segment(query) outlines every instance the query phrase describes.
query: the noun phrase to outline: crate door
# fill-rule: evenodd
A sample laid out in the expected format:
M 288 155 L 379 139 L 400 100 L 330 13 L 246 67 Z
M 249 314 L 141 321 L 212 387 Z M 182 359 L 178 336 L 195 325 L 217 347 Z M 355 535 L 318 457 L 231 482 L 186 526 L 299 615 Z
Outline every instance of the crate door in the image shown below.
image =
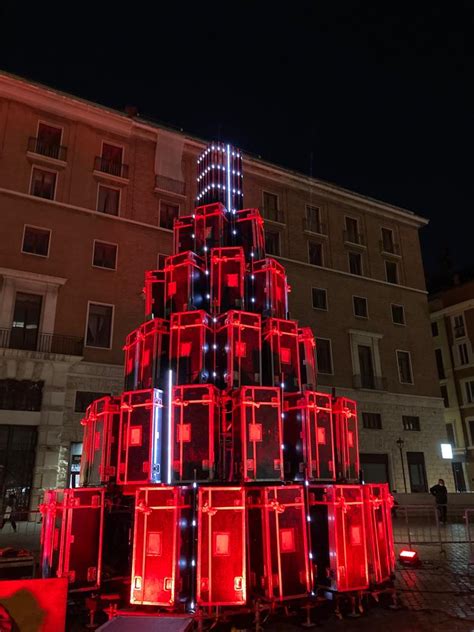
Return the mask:
M 245 604 L 246 598 L 245 522 L 243 492 L 230 490 L 207 491 L 202 495 L 203 503 L 200 508 L 199 541 L 199 550 L 198 601 L 203 605 L 236 605 Z
M 103 505 L 82 507 L 80 506 L 68 508 L 67 530 L 65 541 L 65 562 L 63 574 L 69 577 L 71 588 L 97 588 L 100 583 L 100 565 L 103 518 Z
M 176 556 L 179 527 L 177 523 L 177 508 L 171 507 L 153 508 L 150 513 L 144 512 L 137 512 L 136 517 L 134 539 L 135 543 L 132 576 L 132 603 L 165 606 L 174 605 L 176 596 L 175 592 L 177 564 Z
M 259 327 L 255 326 L 245 326 L 237 325 L 233 327 L 233 353 L 230 358 L 232 365 L 232 387 L 247 386 L 257 386 L 261 385 L 261 332 Z
M 336 538 L 337 590 L 344 591 L 368 588 L 366 541 L 364 523 L 363 506 L 361 502 L 354 504 L 350 504 L 351 496 L 348 497 L 348 503 L 344 502 L 336 506 Z
M 150 404 L 145 406 L 133 406 L 128 415 L 128 424 L 124 430 L 126 445 L 126 467 L 125 482 L 130 483 L 145 483 L 149 481 L 151 468 L 150 457 L 150 446 L 151 426 L 153 418 L 153 410 Z
M 379 583 L 390 579 L 392 571 L 392 553 L 390 533 L 391 529 L 391 520 L 389 523 L 389 514 L 387 510 L 387 502 L 381 486 L 369 485 L 366 490 L 364 501 L 368 547 L 370 580 Z
M 348 457 L 348 478 L 352 480 L 357 481 L 359 477 L 359 460 L 358 439 L 357 416 L 355 408 L 354 408 L 346 418 L 347 455 Z
M 186 389 L 186 400 L 174 404 L 174 415 L 175 423 L 174 434 L 175 438 L 174 457 L 174 465 L 175 473 L 177 481 L 205 481 L 213 478 L 215 462 L 214 424 L 219 422 L 214 418 L 215 412 L 214 402 L 203 400 L 207 393 Z
M 332 480 L 335 478 L 334 455 L 333 430 L 331 412 L 328 408 L 319 408 L 311 412 L 311 423 L 314 424 L 313 429 L 314 453 L 316 454 L 317 468 L 317 472 L 316 477 L 325 480 Z M 318 407 L 318 399 L 316 399 L 316 406 Z
M 245 479 L 250 480 L 280 480 L 283 474 L 282 469 L 281 448 L 282 442 L 281 431 L 280 406 L 267 402 L 247 402 L 243 402 L 244 410 L 244 417 L 247 452 L 245 467 Z
M 106 433 L 106 412 L 101 414 L 97 415 L 90 438 L 91 439 L 90 448 L 91 460 L 89 470 L 88 485 L 99 485 L 103 482 L 102 473 L 103 468 L 102 467 L 103 458 L 106 452 L 106 442 L 107 438 Z

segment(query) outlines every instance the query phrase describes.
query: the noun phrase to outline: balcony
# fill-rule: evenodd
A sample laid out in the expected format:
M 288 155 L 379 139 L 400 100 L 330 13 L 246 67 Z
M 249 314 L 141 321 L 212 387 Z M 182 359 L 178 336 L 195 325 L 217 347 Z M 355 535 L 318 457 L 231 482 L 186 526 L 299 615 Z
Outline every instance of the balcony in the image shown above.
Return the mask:
M 315 234 L 327 236 L 327 229 L 326 225 L 321 222 L 307 219 L 309 218 L 303 218 L 303 231 L 310 232 Z
M 392 242 L 385 242 L 380 239 L 379 245 L 381 254 L 390 255 L 394 256 L 401 257 L 399 244 Z
M 0 348 L 26 350 L 48 353 L 82 356 L 83 354 L 84 341 L 82 338 L 57 334 L 51 334 L 39 333 L 35 330 L 26 330 L 23 328 L 11 328 L 9 329 L 0 329 Z
M 285 216 L 283 211 L 279 209 L 273 208 L 266 208 L 264 207 L 260 209 L 262 215 L 265 220 L 281 224 L 285 224 Z
M 360 374 L 353 374 L 353 388 L 359 389 L 382 390 L 386 390 L 386 378 L 379 376 Z
M 28 141 L 28 147 L 27 151 L 30 153 L 46 157 L 46 158 L 63 162 L 66 162 L 67 158 L 67 147 L 46 142 L 36 137 L 30 137 Z
M 343 232 L 344 243 L 353 246 L 359 246 L 365 248 L 366 244 L 365 243 L 365 237 L 363 234 L 356 232 L 345 230 Z
M 155 175 L 155 191 L 170 193 L 182 197 L 186 197 L 186 187 L 184 181 L 175 180 L 175 179 L 160 175 Z
M 99 156 L 96 156 L 94 163 L 94 171 L 112 176 L 124 180 L 128 180 L 129 174 L 128 176 L 129 165 L 122 163 Z

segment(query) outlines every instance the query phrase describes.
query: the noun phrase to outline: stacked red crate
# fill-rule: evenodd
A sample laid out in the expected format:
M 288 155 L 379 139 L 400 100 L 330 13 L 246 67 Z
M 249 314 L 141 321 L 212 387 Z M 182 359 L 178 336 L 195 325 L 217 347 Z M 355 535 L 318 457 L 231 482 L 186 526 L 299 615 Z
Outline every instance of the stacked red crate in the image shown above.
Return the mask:
M 274 259 L 270 258 L 267 258 L 252 262 L 249 288 L 249 293 L 248 304 L 250 309 L 263 315 L 261 316 L 285 319 L 288 315 L 288 296 L 289 290 L 285 268 Z
M 169 322 L 160 318 L 155 318 L 142 324 L 128 335 L 124 346 L 125 356 L 125 390 L 148 389 L 158 387 L 163 388 L 166 380 L 166 370 L 168 366 L 169 344 Z
M 249 587 L 255 596 L 277 601 L 306 597 L 311 589 L 304 489 L 300 484 L 282 487 L 259 487 L 247 489 L 247 535 L 248 539 L 250 574 Z
M 220 399 L 218 390 L 212 385 L 189 385 L 173 387 L 171 418 L 172 428 L 171 440 L 173 465 L 173 477 L 175 482 L 207 481 L 215 479 L 218 463 L 219 449 Z
M 198 527 L 197 584 L 197 603 L 201 606 L 221 606 L 242 605 L 246 603 L 247 593 L 245 518 L 245 490 L 241 487 L 203 487 L 198 490 L 197 520 Z
M 243 387 L 232 392 L 231 409 L 232 454 L 229 470 L 232 480 L 255 481 L 272 481 L 284 479 L 283 464 L 283 442 L 281 404 L 281 394 L 279 388 L 259 387 Z
M 264 385 L 279 386 L 286 392 L 295 392 L 301 390 L 300 364 L 299 353 L 298 327 L 296 321 L 273 318 L 269 318 L 263 321 L 262 333 L 263 343 L 262 347 L 263 359 L 263 381 Z
M 301 393 L 284 393 L 284 419 L 283 426 L 285 450 L 285 474 L 292 479 L 300 479 L 304 477 L 313 480 L 335 480 L 336 475 L 335 468 L 334 443 L 331 396 L 326 394 L 312 391 L 305 391 Z
M 104 488 L 51 489 L 45 492 L 44 502 L 40 507 L 43 518 L 41 538 L 41 565 L 43 577 L 68 577 L 70 590 L 96 590 L 101 584 L 102 538 L 104 515 Z
M 357 412 L 356 402 L 347 398 L 339 397 L 334 400 L 333 405 L 333 423 L 335 439 L 336 469 L 336 475 L 338 480 L 349 482 L 355 482 L 359 480 L 359 458 L 358 435 Z
M 206 269 L 204 260 L 193 252 L 188 251 L 167 257 L 164 270 L 166 289 L 165 302 L 166 316 L 173 312 L 180 312 L 189 310 L 202 308 L 208 301 L 206 289 Z
M 244 249 L 245 256 L 247 261 L 264 259 L 265 255 L 265 245 L 264 222 L 258 209 L 254 208 L 250 208 L 237 211 L 234 218 L 234 227 L 235 233 L 233 236 L 233 243 L 237 244 Z
M 245 289 L 245 261 L 243 249 L 238 247 L 211 248 L 210 265 L 210 302 L 212 314 L 217 314 L 236 309 L 244 309 Z
M 215 331 L 215 342 L 213 346 L 214 360 L 215 384 L 220 388 L 229 389 L 244 386 L 260 386 L 262 379 L 261 336 L 261 319 L 259 314 L 232 310 L 217 317 L 214 327 Z
M 317 383 L 316 354 L 316 343 L 311 328 L 308 327 L 298 328 L 298 336 L 301 380 L 301 387 L 315 390 Z
M 144 485 L 161 482 L 164 473 L 162 449 L 163 450 L 162 424 L 163 392 L 157 388 L 137 391 L 123 392 L 121 402 L 118 483 L 128 485 Z
M 213 355 L 214 335 L 212 318 L 203 310 L 180 312 L 171 315 L 170 336 L 170 366 L 173 372 L 173 378 L 176 384 L 181 385 L 207 382 L 211 379 Z
M 365 519 L 367 538 L 368 564 L 370 583 L 374 585 L 381 584 L 388 581 L 392 578 L 395 568 L 395 558 L 391 510 L 393 503 L 393 499 L 389 491 L 388 484 L 367 484 L 362 486 L 364 502 Z
M 118 450 L 120 419 L 120 398 L 106 397 L 96 400 L 87 408 L 85 418 L 80 422 L 84 426 L 83 445 L 83 450 L 81 459 L 80 486 L 97 486 L 115 481 L 117 473 Z
M 182 253 L 188 251 L 195 251 L 195 214 L 187 216 L 180 216 L 174 220 L 174 248 L 173 252 L 176 254 Z
M 160 318 L 164 318 L 165 314 L 165 274 L 164 270 L 149 270 L 145 272 L 144 298 L 145 296 L 145 319 Z
M 202 256 L 206 256 L 209 251 L 214 248 L 226 245 L 223 241 L 225 240 L 229 230 L 227 215 L 225 207 L 219 202 L 197 207 L 194 212 L 195 220 L 195 251 Z
M 166 607 L 173 607 L 188 602 L 193 592 L 192 581 L 195 570 L 192 553 L 194 536 L 192 498 L 189 490 L 178 487 L 145 487 L 137 490 L 136 495 L 133 539 L 131 595 L 130 602 L 136 605 L 150 605 Z
M 311 544 L 311 557 L 313 561 L 315 588 L 321 587 L 340 592 L 363 590 L 369 587 L 367 548 L 363 496 L 363 485 L 309 485 L 309 505 Z

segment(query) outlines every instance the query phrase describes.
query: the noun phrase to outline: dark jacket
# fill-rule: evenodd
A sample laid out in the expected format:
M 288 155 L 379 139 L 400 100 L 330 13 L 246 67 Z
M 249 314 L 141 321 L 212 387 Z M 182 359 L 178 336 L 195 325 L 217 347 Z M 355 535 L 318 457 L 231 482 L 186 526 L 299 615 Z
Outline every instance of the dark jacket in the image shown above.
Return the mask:
M 443 486 L 438 484 L 430 488 L 430 492 L 435 498 L 435 502 L 438 504 L 447 504 L 448 500 L 447 490 L 446 486 Z

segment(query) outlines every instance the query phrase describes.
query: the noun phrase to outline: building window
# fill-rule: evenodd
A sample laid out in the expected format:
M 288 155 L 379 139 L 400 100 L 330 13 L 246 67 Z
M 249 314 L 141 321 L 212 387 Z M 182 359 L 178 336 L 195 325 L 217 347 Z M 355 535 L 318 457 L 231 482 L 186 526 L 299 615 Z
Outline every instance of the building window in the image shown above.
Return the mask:
M 89 405 L 94 401 L 101 398 L 112 395 L 111 393 L 82 391 L 76 391 L 74 410 L 76 412 L 84 413 Z
M 170 255 L 167 254 L 159 253 L 157 257 L 157 269 L 159 270 L 163 270 L 165 266 L 166 260 Z
M 402 416 L 403 429 L 407 431 L 419 431 L 421 430 L 420 425 L 420 420 L 418 416 Z
M 265 248 L 266 254 L 276 256 L 280 256 L 280 235 L 279 231 L 265 230 Z
M 316 233 L 322 234 L 323 232 L 321 221 L 321 213 L 319 207 L 310 206 L 306 206 L 306 223 L 305 227 L 308 231 Z
M 53 200 L 55 196 L 57 173 L 55 172 L 48 171 L 34 167 L 32 171 L 31 186 L 31 195 L 48 199 Z
M 179 205 L 160 201 L 160 205 L 159 224 L 160 227 L 169 230 L 173 230 L 174 225 L 174 221 L 179 215 Z
M 102 144 L 102 152 L 96 168 L 98 167 L 100 171 L 119 177 L 128 177 L 128 168 L 123 163 L 123 147 L 104 142 Z
M 356 317 L 363 318 L 368 318 L 368 302 L 366 297 L 353 296 L 353 312 Z
M 442 353 L 442 349 L 435 349 L 435 355 L 438 374 L 438 378 L 441 380 L 446 379 Z
M 423 452 L 407 452 L 406 455 L 408 467 L 411 492 L 414 493 L 424 493 L 428 491 L 428 487 L 426 473 L 424 454 Z
M 449 402 L 447 386 L 445 385 L 441 385 L 440 387 L 441 395 L 443 399 L 444 405 L 447 408 L 449 408 Z
M 450 423 L 446 423 L 446 434 L 448 441 L 453 447 L 456 446 L 454 427 L 453 423 L 448 422 Z
M 397 357 L 398 369 L 400 382 L 406 384 L 413 384 L 413 379 L 410 353 L 407 351 L 396 350 Z
M 398 284 L 398 267 L 396 262 L 389 261 L 385 261 L 386 281 L 393 284 Z
M 2 379 L 0 382 L 0 409 L 5 410 L 30 411 L 40 411 L 42 402 L 42 390 L 44 385 L 43 381 L 18 380 L 12 379 Z
M 349 269 L 350 273 L 355 275 L 362 276 L 363 273 L 362 268 L 362 257 L 360 253 L 350 252 L 348 254 L 349 265 Z
M 115 215 L 119 215 L 120 195 L 120 190 L 118 189 L 99 184 L 98 187 L 98 194 L 97 211 L 107 214 Z
M 22 252 L 25 253 L 32 254 L 44 257 L 48 257 L 49 253 L 49 249 L 51 230 L 32 226 L 25 225 L 24 230 L 22 248 Z
M 431 329 L 432 335 L 433 337 L 437 337 L 439 335 L 438 324 L 437 322 L 432 322 L 431 325 Z
M 469 352 L 468 347 L 466 343 L 461 343 L 457 345 L 458 352 L 459 364 L 460 365 L 465 365 L 469 364 Z
M 94 303 L 89 303 L 88 310 L 86 337 L 86 346 L 90 347 L 107 348 L 111 348 L 112 321 L 113 319 L 113 306 Z
M 327 290 L 320 288 L 312 288 L 312 305 L 314 309 L 322 310 L 327 311 L 328 308 L 327 303 Z
M 357 347 L 358 358 L 359 360 L 360 377 L 357 382 L 357 384 L 360 388 L 375 389 L 376 385 L 373 358 L 372 347 L 368 345 L 360 344 Z
M 309 263 L 312 265 L 323 266 L 323 251 L 322 244 L 313 242 L 308 242 L 308 253 Z
M 318 371 L 323 374 L 332 374 L 333 372 L 332 354 L 331 347 L 331 340 L 323 338 L 316 338 L 316 347 L 317 363 Z
M 404 306 L 402 305 L 396 304 L 392 304 L 391 306 L 392 318 L 392 322 L 395 324 L 401 325 L 405 325 L 405 317 Z
M 466 381 L 465 384 L 465 389 L 466 399 L 465 403 L 474 403 L 474 381 Z
M 382 423 L 381 414 L 377 413 L 363 412 L 362 415 L 363 428 L 368 429 L 382 429 Z
M 66 159 L 62 154 L 61 149 L 62 129 L 58 127 L 52 126 L 45 123 L 39 122 L 38 127 L 38 131 L 35 145 L 34 147 L 35 153 L 47 156 L 54 159 Z
M 345 217 L 345 241 L 355 244 L 362 244 L 362 238 L 359 232 L 358 225 L 358 220 L 350 217 Z
M 453 316 L 452 321 L 454 337 L 459 338 L 465 337 L 466 333 L 465 332 L 465 325 L 463 313 L 459 315 Z
M 114 270 L 116 269 L 117 251 L 117 245 L 94 240 L 93 249 L 93 266 Z
M 279 210 L 278 198 L 279 197 L 275 194 L 263 191 L 263 213 L 265 218 L 271 221 L 281 222 L 282 220 Z
M 393 232 L 391 229 L 383 228 L 381 229 L 382 239 L 382 247 L 384 252 L 390 253 L 394 253 L 394 245 Z

